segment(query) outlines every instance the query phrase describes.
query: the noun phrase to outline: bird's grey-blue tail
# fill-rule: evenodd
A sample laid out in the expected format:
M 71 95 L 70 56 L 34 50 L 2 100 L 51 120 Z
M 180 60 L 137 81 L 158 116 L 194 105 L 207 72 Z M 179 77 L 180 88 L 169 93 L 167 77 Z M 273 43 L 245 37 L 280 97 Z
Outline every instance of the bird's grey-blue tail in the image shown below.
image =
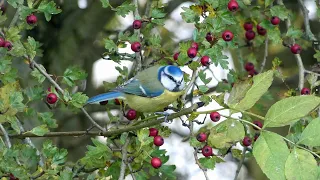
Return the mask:
M 89 98 L 86 104 L 99 104 L 101 102 L 114 99 L 118 98 L 122 99 L 123 97 L 123 93 L 119 92 L 109 92 L 107 93 L 99 94 L 99 95 Z

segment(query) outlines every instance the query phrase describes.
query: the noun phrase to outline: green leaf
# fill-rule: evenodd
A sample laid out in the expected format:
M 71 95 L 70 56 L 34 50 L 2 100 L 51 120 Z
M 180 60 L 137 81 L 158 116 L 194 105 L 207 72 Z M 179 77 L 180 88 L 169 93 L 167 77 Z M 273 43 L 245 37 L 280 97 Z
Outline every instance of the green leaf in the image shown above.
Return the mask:
M 38 69 L 34 69 L 30 74 L 34 77 L 35 77 L 37 81 L 41 84 L 43 83 L 43 82 L 46 78 Z M 46 70 L 42 65 L 38 65 L 41 67 L 39 68 L 46 72 Z
M 296 148 L 294 148 L 288 157 L 285 166 L 285 175 L 287 179 L 288 180 L 317 180 L 318 178 L 318 171 L 317 162 L 314 158 L 312 154 L 304 150 Z
M 66 69 L 64 73 L 62 82 L 66 84 L 71 87 L 75 86 L 76 81 L 80 80 L 84 80 L 87 76 L 87 73 L 80 68 L 81 67 L 74 66 L 72 67 L 70 67 Z
M 320 62 L 320 50 L 314 50 L 316 51 L 316 55 L 315 53 L 313 57 L 317 59 L 318 62 Z
M 156 19 L 160 18 L 164 18 L 166 15 L 167 14 L 163 12 L 163 10 L 155 8 L 152 8 L 151 15 L 152 18 L 158 18 Z
M 137 135 L 139 142 L 141 143 L 139 149 L 140 149 L 144 146 L 150 144 L 152 141 L 153 143 L 153 138 L 149 137 L 149 130 L 147 129 L 140 129 L 142 130 L 138 130 Z
M 200 68 L 200 64 L 196 61 L 192 61 L 188 66 L 191 70 L 196 70 L 199 66 Z
M 253 154 L 259 166 L 269 179 L 276 180 L 285 180 L 285 164 L 290 152 L 286 144 L 281 136 L 275 133 L 271 132 L 262 132 L 261 134 L 255 143 L 253 147 Z
M 102 7 L 105 8 L 109 7 L 110 5 L 109 0 L 100 0 L 102 4 Z
M 42 87 L 37 85 L 38 86 L 29 87 L 25 89 L 24 90 L 24 94 L 26 94 L 29 100 L 29 101 L 36 100 L 40 100 L 42 97 L 44 92 Z
M 14 91 L 16 92 L 12 92 L 9 97 L 9 101 L 12 108 L 16 110 L 18 111 L 16 112 L 22 112 L 24 110 L 25 106 L 22 102 L 23 100 L 23 96 L 21 92 L 20 92 Z
M 38 117 L 38 120 L 42 122 L 43 123 L 44 123 L 50 128 L 54 128 L 58 127 L 58 126 L 55 119 L 52 118 L 53 114 L 52 112 L 45 112 L 43 113 L 37 113 Z
M 199 158 L 199 161 L 202 166 L 207 169 L 214 169 L 215 167 L 215 163 L 216 163 L 215 159 L 211 157 L 212 158 L 202 157 L 204 158 Z
M 106 173 L 108 176 L 112 176 L 112 179 L 118 179 L 119 177 L 121 167 L 119 166 L 121 166 L 121 162 L 119 161 L 115 161 L 117 162 L 113 162 L 110 167 L 107 168 Z
M 301 37 L 303 34 L 302 30 L 293 26 L 290 26 L 286 34 L 286 36 L 296 39 L 302 38 Z
M 205 85 L 199 85 L 198 87 L 201 92 L 204 93 L 208 91 L 210 89 Z
M 42 125 L 35 127 L 29 132 L 31 132 L 36 135 L 38 136 L 42 136 L 47 133 L 49 132 L 49 130 L 47 126 L 45 125 Z
M 72 101 L 71 99 L 70 103 L 77 108 L 79 108 L 83 107 L 83 106 L 87 101 L 89 99 L 86 95 L 81 92 L 77 92 L 77 93 L 71 95 Z
M 299 141 L 298 144 L 302 144 L 308 146 L 320 146 L 320 118 L 315 118 L 317 119 L 312 120 L 308 125 L 303 131 L 302 133 Z
M 265 7 L 270 6 L 274 1 L 275 0 L 265 0 Z
M 17 116 L 7 116 L 7 120 L 10 124 L 13 129 L 19 134 L 21 133 L 18 120 L 16 117 Z
M 118 49 L 117 45 L 115 44 L 113 40 L 109 39 L 104 39 L 105 47 L 105 49 L 107 49 L 109 53 L 116 52 Z
M 126 16 L 130 11 L 134 11 L 135 9 L 135 5 L 131 3 L 129 2 L 131 1 L 127 1 L 125 2 L 121 5 L 116 8 L 115 7 L 116 13 L 116 14 L 122 16 L 122 17 L 126 17 Z
M 199 15 L 194 11 L 191 9 L 186 7 L 182 7 L 182 9 L 185 11 L 180 13 L 182 17 L 185 22 L 190 23 L 198 22 L 200 19 Z
M 251 87 L 247 92 L 245 96 L 239 103 L 231 104 L 229 105 L 233 108 L 239 110 L 245 110 L 249 109 L 260 99 L 263 94 L 267 92 L 268 88 L 271 86 L 273 79 L 273 72 L 274 71 L 270 70 L 269 71 L 259 74 L 253 77 L 253 84 Z
M 306 116 L 307 115 L 317 107 L 319 106 L 320 102 L 320 98 L 315 96 L 309 95 L 305 95 L 303 96 L 296 96 L 283 99 L 277 102 L 271 106 L 267 113 L 265 117 L 265 123 L 264 127 L 279 127 L 284 126 L 297 121 L 301 118 Z
M 162 165 L 159 169 L 162 174 L 162 175 L 164 178 L 165 179 L 173 179 L 171 180 L 177 179 L 176 175 L 174 171 L 175 171 L 176 167 L 175 165 Z
M 46 20 L 49 21 L 51 20 L 51 16 L 55 14 L 59 14 L 61 11 L 61 9 L 58 9 L 56 6 L 55 2 L 53 1 L 47 2 L 49 1 L 45 0 L 43 2 L 42 0 L 38 8 L 39 11 L 44 13 L 45 15 Z
M 151 35 L 150 39 L 149 37 L 150 42 L 153 47 L 157 47 L 160 48 L 161 46 L 160 42 L 161 44 L 161 37 L 157 35 Z
M 38 46 L 39 46 L 39 43 L 35 41 L 33 37 L 28 36 L 28 40 L 27 43 L 24 43 L 24 48 L 25 46 L 26 52 L 27 54 L 31 61 L 32 60 L 33 60 L 36 55 L 36 51 Z
M 68 153 L 66 149 L 60 149 L 53 145 L 51 140 L 46 140 L 43 144 L 42 152 L 43 156 L 47 159 L 46 163 L 50 163 L 54 166 L 56 166 L 65 163 L 67 159 L 67 155 Z
M 208 138 L 208 144 L 211 146 L 219 149 L 224 148 L 228 148 L 233 144 L 243 139 L 245 135 L 244 127 L 243 124 L 238 121 L 232 119 L 228 119 L 211 128 L 209 137 Z
M 236 83 L 234 85 L 230 93 L 227 103 L 230 107 L 231 106 L 240 102 L 245 96 L 248 90 L 250 89 L 251 85 L 250 80 L 247 80 L 243 81 L 239 81 Z
M 200 73 L 198 75 L 201 80 L 204 84 L 206 84 L 210 83 L 211 79 L 212 80 L 211 76 L 210 78 L 206 78 L 206 73 L 202 70 L 198 72 Z
M 27 19 L 25 18 L 30 15 L 33 11 L 34 10 L 26 6 L 21 5 L 23 6 L 20 6 L 19 11 L 19 15 L 20 13 L 19 19 L 23 20 Z
M 17 5 L 22 5 L 24 2 L 24 0 L 7 0 L 7 1 L 12 7 L 16 8 L 19 6 Z
M 282 20 L 284 20 L 288 18 L 289 14 L 289 12 L 284 5 L 276 5 L 272 7 L 271 7 L 270 11 L 272 16 L 277 16 Z
M 223 13 L 219 14 L 217 18 L 221 18 L 221 22 L 225 25 L 229 25 L 236 24 L 236 21 L 235 16 L 233 16 L 230 12 L 226 11 L 223 11 Z
M 66 169 L 62 171 L 61 170 L 59 180 L 72 180 L 73 178 L 73 174 L 72 170 L 68 169 Z

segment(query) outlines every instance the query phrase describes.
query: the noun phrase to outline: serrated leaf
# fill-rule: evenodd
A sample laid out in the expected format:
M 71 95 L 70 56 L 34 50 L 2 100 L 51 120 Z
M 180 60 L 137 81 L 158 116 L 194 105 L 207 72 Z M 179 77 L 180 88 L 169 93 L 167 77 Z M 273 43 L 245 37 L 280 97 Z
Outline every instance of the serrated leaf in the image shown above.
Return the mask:
M 205 85 L 199 85 L 198 87 L 201 92 L 204 93 L 208 91 L 209 89 L 210 88 Z
M 276 180 L 285 180 L 285 164 L 290 152 L 286 144 L 281 136 L 275 133 L 271 132 L 262 132 L 259 137 L 255 143 L 253 147 L 253 154 L 257 162 L 261 169 L 266 175 L 269 179 Z
M 20 92 L 14 91 L 16 92 L 12 92 L 9 97 L 9 100 L 10 106 L 18 112 L 22 112 L 24 110 L 25 106 L 22 102 L 23 100 L 23 96 L 21 92 Z
M 35 77 L 35 78 L 41 85 L 43 82 L 46 78 L 38 69 L 34 69 L 30 74 L 34 77 Z M 39 68 L 46 72 L 46 70 L 42 65 L 38 65 L 41 67 Z
M 32 60 L 33 60 L 36 55 L 37 51 L 37 48 L 39 43 L 35 41 L 33 37 L 28 36 L 28 40 L 27 43 L 24 43 L 24 48 L 25 46 L 26 52 L 27 54 L 31 61 Z
M 301 29 L 293 27 L 295 26 L 290 26 L 286 34 L 286 36 L 296 39 L 300 38 L 303 34 L 303 31 L 302 33 Z
M 102 7 L 105 8 L 109 7 L 110 5 L 109 0 L 100 0 L 101 4 L 102 2 Z
M 80 80 L 84 80 L 87 76 L 87 73 L 80 68 L 81 67 L 74 66 L 72 67 L 70 67 L 66 69 L 64 73 L 62 82 L 70 86 L 71 87 L 75 86 L 76 81 Z
M 180 13 L 180 14 L 185 22 L 190 23 L 194 23 L 199 21 L 200 19 L 199 15 L 194 11 L 191 9 L 186 7 L 182 7 L 182 9 L 185 11 Z
M 79 108 L 83 107 L 83 106 L 87 101 L 89 99 L 86 95 L 81 92 L 77 92 L 77 93 L 71 95 L 72 101 L 71 99 L 70 103 L 77 108 Z
M 31 132 L 36 135 L 38 136 L 42 136 L 47 133 L 49 132 L 49 130 L 47 126 L 45 125 L 42 125 L 35 127 L 29 132 Z
M 15 117 L 17 116 L 7 116 L 7 120 L 10 124 L 13 129 L 19 134 L 21 133 L 18 121 L 19 120 Z
M 265 0 L 265 7 L 270 6 L 274 1 L 275 0 Z
M 53 145 L 51 140 L 46 140 L 43 144 L 42 152 L 43 156 L 47 159 L 47 162 L 45 163 L 50 163 L 54 166 L 56 166 L 65 163 L 67 159 L 67 154 L 68 154 L 67 150 L 62 148 L 60 149 Z
M 264 127 L 279 127 L 284 126 L 297 121 L 301 118 L 307 115 L 317 107 L 320 105 L 320 98 L 315 96 L 309 95 L 307 96 L 296 96 L 283 99 L 277 102 L 271 106 L 267 113 L 265 117 L 265 123 Z
M 137 135 L 138 139 L 140 143 L 140 147 L 139 147 L 140 149 L 144 147 L 143 146 L 150 144 L 152 141 L 153 143 L 153 138 L 149 137 L 149 130 L 147 129 L 140 129 L 142 130 L 138 130 Z
M 202 70 L 200 71 L 199 71 L 198 75 L 201 80 L 204 84 L 206 84 L 210 83 L 211 79 L 212 80 L 211 76 L 210 78 L 206 78 L 206 73 Z
M 122 16 L 122 17 L 126 17 L 126 16 L 130 11 L 134 11 L 135 9 L 135 5 L 131 3 L 129 2 L 131 1 L 125 1 L 125 2 L 116 8 L 115 7 L 116 13 L 116 14 Z
M 199 161 L 202 166 L 207 169 L 214 169 L 215 167 L 215 163 L 216 163 L 215 159 L 211 157 L 212 158 L 202 157 L 204 158 L 199 158 Z
M 38 120 L 42 122 L 43 123 L 44 123 L 50 128 L 55 128 L 59 126 L 56 124 L 56 120 L 52 118 L 53 114 L 52 112 L 45 112 L 43 113 L 37 113 L 38 117 Z
M 58 9 L 56 6 L 55 2 L 53 1 L 47 2 L 49 1 L 41 1 L 41 2 L 38 8 L 39 11 L 44 13 L 46 20 L 49 21 L 51 20 L 52 15 L 57 14 L 59 14 L 61 11 L 61 9 Z
M 199 62 L 195 61 L 193 61 L 187 66 L 192 70 L 196 70 L 199 66 L 200 68 L 200 66 Z
M 26 94 L 29 100 L 29 101 L 34 100 L 39 100 L 41 99 L 44 92 L 42 87 L 40 86 L 32 86 L 34 87 L 29 87 L 25 89 L 24 90 L 24 94 Z
M 231 106 L 233 104 L 239 103 L 245 96 L 248 90 L 250 89 L 251 85 L 250 80 L 246 80 L 244 81 L 240 81 L 234 84 L 234 85 L 231 91 L 228 99 L 227 104 Z
M 117 45 L 115 44 L 113 40 L 109 39 L 104 39 L 105 49 L 107 49 L 109 53 L 116 52 L 118 49 Z
M 160 42 L 161 44 L 161 37 L 157 35 L 151 35 L 150 39 L 149 37 L 150 42 L 153 47 L 159 47 L 160 49 L 161 45 Z
M 152 8 L 151 15 L 152 18 L 158 18 L 156 19 L 160 18 L 164 18 L 166 14 L 167 13 L 164 13 L 161 9 L 153 8 Z
M 165 179 L 170 179 L 175 180 L 177 178 L 175 173 L 174 172 L 176 168 L 176 166 L 174 165 L 162 165 L 159 169 L 162 175 Z
M 30 15 L 34 10 L 26 6 L 20 6 L 19 11 L 19 16 L 20 14 L 19 19 L 23 20 L 27 19 L 25 18 Z
M 320 118 L 315 118 L 317 119 L 312 120 L 303 131 L 300 137 L 298 144 L 302 144 L 308 146 L 320 146 L 320 130 L 319 132 L 320 126 Z
M 280 18 L 282 20 L 284 20 L 288 18 L 289 14 L 289 12 L 284 5 L 276 5 L 272 7 L 271 6 L 270 11 L 272 16 L 276 16 Z
M 318 171 L 317 162 L 314 158 L 312 154 L 304 150 L 296 148 L 294 148 L 288 157 L 285 166 L 285 175 L 287 179 L 288 180 L 317 180 L 318 178 Z
M 243 124 L 238 121 L 232 119 L 228 119 L 211 128 L 209 137 L 208 138 L 208 144 L 213 147 L 220 149 L 221 148 L 228 148 L 234 143 L 243 139 L 245 135 Z
M 19 6 L 17 5 L 22 5 L 24 2 L 24 0 L 7 0 L 7 1 L 12 7 L 16 8 Z
M 238 103 L 234 104 L 230 104 L 231 107 L 238 110 L 246 110 L 251 108 L 262 96 L 268 90 L 272 83 L 273 79 L 273 72 L 274 71 L 270 70 L 269 71 L 259 74 L 253 77 L 253 84 L 249 90 L 247 92 L 244 98 Z

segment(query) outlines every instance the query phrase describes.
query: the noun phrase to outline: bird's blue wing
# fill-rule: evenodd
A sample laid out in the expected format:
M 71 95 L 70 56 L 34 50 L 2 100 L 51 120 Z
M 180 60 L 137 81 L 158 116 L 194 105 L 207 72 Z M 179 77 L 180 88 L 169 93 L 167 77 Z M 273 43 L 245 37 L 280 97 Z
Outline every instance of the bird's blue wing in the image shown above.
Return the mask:
M 141 81 L 138 79 L 133 78 L 123 85 L 118 87 L 116 90 L 116 91 L 139 96 L 148 97 L 156 97 L 160 95 L 164 92 L 164 87 L 157 84 L 159 83 L 156 78 L 156 80 L 147 80 Z
M 89 98 L 86 104 L 99 104 L 101 102 L 114 99 L 119 98 L 123 98 L 123 93 L 119 92 L 107 92 L 109 93 L 105 93 L 97 95 L 93 97 Z

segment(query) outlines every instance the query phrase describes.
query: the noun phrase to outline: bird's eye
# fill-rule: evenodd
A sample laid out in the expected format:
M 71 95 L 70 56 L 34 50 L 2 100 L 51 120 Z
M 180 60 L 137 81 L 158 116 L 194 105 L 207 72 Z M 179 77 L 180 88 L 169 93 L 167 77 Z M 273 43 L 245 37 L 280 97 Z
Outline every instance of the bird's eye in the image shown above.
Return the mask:
M 172 79 L 170 80 L 174 81 L 174 78 L 173 77 L 169 75 L 169 77 L 168 75 L 169 79 Z

